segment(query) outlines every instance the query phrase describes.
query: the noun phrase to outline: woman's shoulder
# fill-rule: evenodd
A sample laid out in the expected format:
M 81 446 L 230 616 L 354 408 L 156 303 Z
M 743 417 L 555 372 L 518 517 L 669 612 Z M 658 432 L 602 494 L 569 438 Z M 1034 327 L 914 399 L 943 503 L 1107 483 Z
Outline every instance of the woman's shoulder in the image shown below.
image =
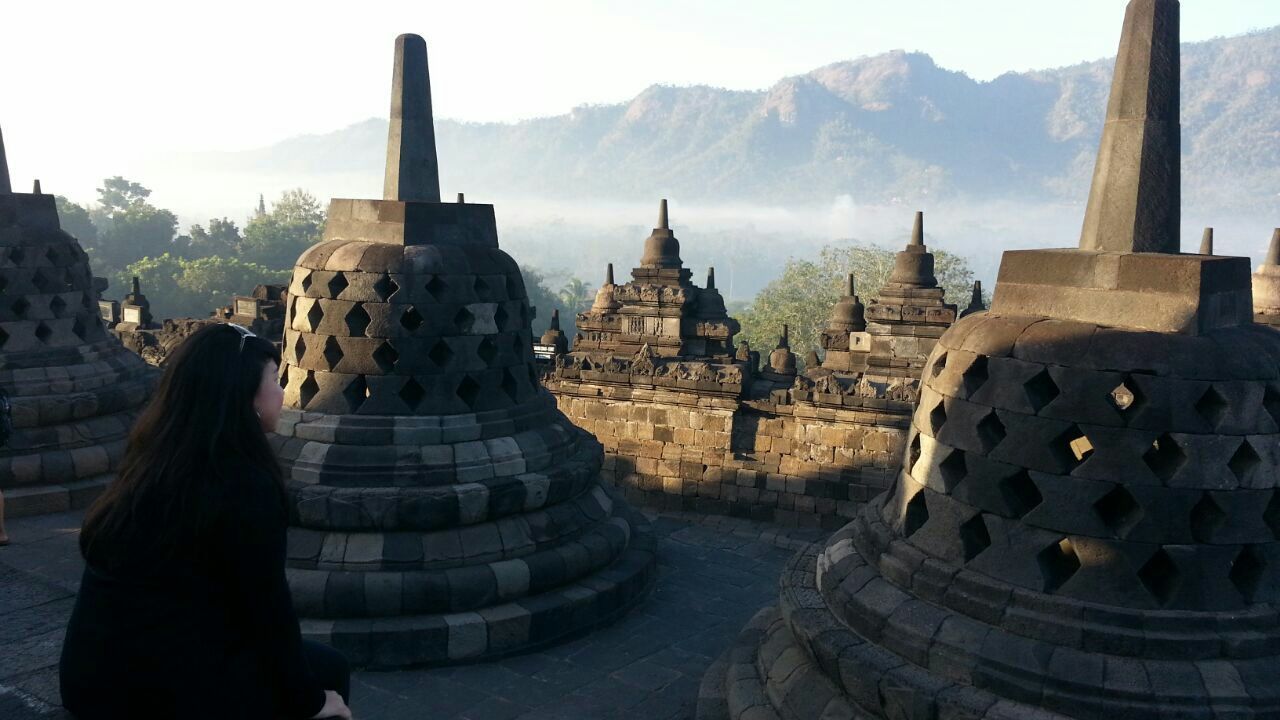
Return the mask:
M 224 478 L 223 486 L 226 490 L 227 503 L 241 512 L 247 511 L 266 516 L 273 516 L 284 511 L 284 493 L 279 481 L 267 469 L 244 463 L 229 468 Z

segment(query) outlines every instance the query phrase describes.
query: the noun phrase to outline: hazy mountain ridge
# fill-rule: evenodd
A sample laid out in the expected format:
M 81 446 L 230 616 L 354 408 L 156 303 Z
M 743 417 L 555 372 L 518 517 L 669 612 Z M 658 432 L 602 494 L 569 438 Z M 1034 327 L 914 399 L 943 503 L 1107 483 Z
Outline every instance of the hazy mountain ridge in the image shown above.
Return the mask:
M 799 203 L 850 195 L 859 203 L 912 202 L 950 198 L 1006 198 L 1077 203 L 1084 200 L 1103 119 L 1113 60 L 1103 60 L 1059 69 L 1007 74 L 985 83 L 939 67 L 926 54 L 896 52 L 833 64 L 783 80 L 762 91 L 733 91 L 707 87 L 651 86 L 626 104 L 578 107 L 568 114 L 509 124 L 436 121 L 443 186 L 477 193 L 635 200 L 667 195 L 688 200 Z M 1183 45 L 1183 130 L 1185 199 L 1190 206 L 1264 214 L 1280 210 L 1280 27 L 1252 34 Z M 380 177 L 387 123 L 375 118 L 325 135 L 295 137 L 259 151 L 198 156 L 205 168 L 237 172 L 357 173 Z

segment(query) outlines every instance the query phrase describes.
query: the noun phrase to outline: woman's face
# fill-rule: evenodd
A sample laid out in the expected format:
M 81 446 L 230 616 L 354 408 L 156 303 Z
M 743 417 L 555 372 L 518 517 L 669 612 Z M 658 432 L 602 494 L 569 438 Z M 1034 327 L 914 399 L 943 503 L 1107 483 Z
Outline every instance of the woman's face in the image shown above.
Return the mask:
M 278 376 L 279 368 L 273 360 L 269 360 L 264 366 L 262 374 L 254 400 L 254 408 L 257 412 L 264 432 L 274 432 L 277 426 L 283 402 L 284 391 L 279 383 Z

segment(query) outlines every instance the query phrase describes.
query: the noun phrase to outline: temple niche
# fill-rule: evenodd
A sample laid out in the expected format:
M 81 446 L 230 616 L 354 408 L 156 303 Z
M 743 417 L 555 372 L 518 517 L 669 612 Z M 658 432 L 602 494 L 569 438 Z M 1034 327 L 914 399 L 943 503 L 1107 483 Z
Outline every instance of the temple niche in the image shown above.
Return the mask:
M 1080 248 L 1005 251 L 990 311 L 969 315 L 941 335 L 926 362 L 906 453 L 894 483 L 830 538 L 797 554 L 783 573 L 778 606 L 759 613 L 703 680 L 698 718 L 1039 719 L 1280 717 L 1280 650 L 1274 641 L 1280 628 L 1280 411 L 1275 403 L 1280 334 L 1252 321 L 1248 259 L 1179 252 L 1180 181 L 1178 3 L 1173 0 L 1132 0 L 1128 7 Z
M 715 287 L 714 269 L 709 269 L 706 287 L 699 287 L 691 281 L 692 272 L 683 266 L 679 243 L 669 224 L 667 199 L 660 200 L 658 223 L 646 240 L 640 266 L 632 269 L 632 282 L 614 285 L 612 263 L 608 267 L 605 284 L 601 287 L 591 308 L 577 317 L 578 332 L 573 348 L 585 351 L 600 351 L 632 356 L 644 348 L 655 357 L 707 358 L 730 362 L 734 351 L 733 337 L 740 329 L 738 322 L 727 315 L 723 298 Z
M 56 512 L 86 507 L 110 481 L 139 407 L 147 399 L 155 380 L 154 373 L 107 331 L 97 309 L 103 283 L 93 277 L 87 257 L 77 240 L 61 229 L 53 195 L 39 193 L 13 192 L 0 136 L 0 383 L 13 405 L 14 434 L 0 452 L 0 490 L 4 491 L 6 515 L 17 516 Z
M 519 267 L 499 246 L 493 205 L 441 202 L 431 106 L 426 43 L 414 34 L 396 40 L 384 200 L 332 199 L 323 240 L 300 256 L 290 283 L 283 344 L 285 409 L 275 442 L 286 470 L 291 516 L 287 571 L 304 636 L 334 645 L 357 665 L 383 668 L 479 661 L 546 646 L 611 621 L 644 599 L 656 573 L 654 543 L 647 523 L 600 482 L 601 445 L 566 419 L 537 380 L 530 322 L 533 315 Z

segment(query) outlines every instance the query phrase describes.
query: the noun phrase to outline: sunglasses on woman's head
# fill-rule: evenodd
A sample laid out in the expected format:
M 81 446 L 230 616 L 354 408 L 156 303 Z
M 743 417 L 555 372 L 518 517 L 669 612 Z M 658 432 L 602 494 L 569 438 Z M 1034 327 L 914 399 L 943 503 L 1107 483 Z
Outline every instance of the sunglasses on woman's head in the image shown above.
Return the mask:
M 240 340 L 238 352 L 242 352 L 244 348 L 246 339 L 250 337 L 257 337 L 257 335 L 247 328 L 241 325 L 233 323 L 226 323 L 227 326 L 237 331 L 240 335 Z

